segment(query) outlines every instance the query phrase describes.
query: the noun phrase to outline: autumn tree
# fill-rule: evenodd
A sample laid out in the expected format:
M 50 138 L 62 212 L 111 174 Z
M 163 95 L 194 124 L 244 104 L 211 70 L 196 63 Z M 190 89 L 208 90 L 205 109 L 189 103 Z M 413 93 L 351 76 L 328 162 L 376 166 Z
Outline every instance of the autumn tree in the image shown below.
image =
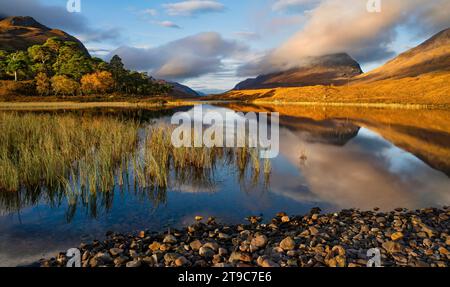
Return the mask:
M 51 83 L 52 89 L 55 94 L 60 95 L 75 95 L 78 93 L 79 89 L 80 86 L 78 82 L 64 75 L 57 75 L 53 77 L 52 76 Z
M 81 88 L 84 93 L 106 93 L 112 90 L 114 85 L 114 81 L 111 73 L 107 71 L 100 71 L 90 74 L 84 75 L 81 80 Z
M 46 73 L 41 72 L 37 74 L 35 78 L 36 90 L 40 96 L 46 96 L 50 94 L 51 92 L 51 83 L 49 78 Z

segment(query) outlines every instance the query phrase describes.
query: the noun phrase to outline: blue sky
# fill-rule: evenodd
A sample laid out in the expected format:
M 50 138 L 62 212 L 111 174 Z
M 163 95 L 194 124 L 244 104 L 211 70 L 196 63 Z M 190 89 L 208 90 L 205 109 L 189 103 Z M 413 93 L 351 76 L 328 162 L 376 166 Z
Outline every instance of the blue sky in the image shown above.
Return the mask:
M 337 52 L 346 52 L 360 62 L 365 71 L 375 68 L 396 54 L 416 45 L 449 25 L 450 1 L 442 0 L 423 1 L 413 0 L 380 0 L 383 8 L 380 13 L 369 13 L 366 9 L 367 0 L 350 0 L 346 1 L 328 0 L 176 0 L 81 0 L 81 13 L 68 13 L 65 8 L 67 0 L 17 0 L 12 3 L 0 3 L 0 15 L 19 14 L 33 16 L 39 21 L 53 28 L 60 28 L 80 38 L 93 54 L 106 59 L 115 53 L 119 54 L 129 68 L 149 71 L 153 75 L 179 81 L 199 90 L 211 91 L 231 89 L 237 82 L 248 77 L 297 65 L 302 57 Z

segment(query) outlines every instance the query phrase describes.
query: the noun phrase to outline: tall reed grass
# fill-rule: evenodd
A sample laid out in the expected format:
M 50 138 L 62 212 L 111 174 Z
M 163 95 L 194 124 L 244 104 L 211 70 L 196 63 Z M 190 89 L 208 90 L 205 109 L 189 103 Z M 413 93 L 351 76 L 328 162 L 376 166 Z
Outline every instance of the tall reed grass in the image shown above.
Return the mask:
M 166 125 L 150 125 L 146 127 L 133 120 L 124 120 L 111 116 L 86 116 L 82 117 L 72 114 L 0 112 L 0 206 L 7 210 L 17 210 L 24 206 L 37 203 L 43 195 L 51 205 L 58 205 L 65 200 L 69 207 L 67 214 L 68 220 L 73 217 L 78 204 L 89 208 L 91 216 L 96 216 L 98 211 L 97 200 L 106 208 L 112 207 L 112 196 L 114 189 L 133 191 L 147 195 L 156 205 L 166 200 L 165 190 L 186 184 L 207 187 L 214 186 L 217 167 L 235 167 L 241 180 L 248 177 L 256 184 L 261 177 L 267 179 L 271 172 L 270 161 L 259 159 L 259 149 L 250 147 L 234 148 L 203 147 L 197 148 L 175 148 L 171 143 L 172 126 Z

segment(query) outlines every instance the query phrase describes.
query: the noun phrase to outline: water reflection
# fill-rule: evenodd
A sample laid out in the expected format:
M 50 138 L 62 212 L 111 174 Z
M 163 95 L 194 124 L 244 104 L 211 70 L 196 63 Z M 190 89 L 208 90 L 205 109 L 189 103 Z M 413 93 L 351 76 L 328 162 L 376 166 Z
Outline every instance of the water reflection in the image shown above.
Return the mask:
M 271 217 L 275 212 L 303 213 L 318 205 L 325 211 L 333 211 L 345 208 L 371 209 L 377 207 L 386 210 L 402 207 L 411 208 L 450 205 L 450 181 L 449 176 L 450 150 L 448 118 L 449 113 L 442 111 L 400 111 L 335 109 L 286 107 L 233 107 L 237 111 L 279 111 L 282 115 L 280 119 L 280 155 L 272 161 L 270 180 L 262 173 L 255 175 L 251 157 L 248 153 L 241 161 L 236 161 L 239 155 L 231 151 L 219 153 L 211 169 L 203 170 L 171 167 L 168 175 L 170 184 L 164 188 L 146 188 L 134 180 L 133 168 L 129 169 L 129 180 L 124 176 L 121 185 L 116 172 L 114 188 L 109 192 L 72 194 L 73 198 L 65 193 L 44 189 L 22 189 L 17 192 L 0 192 L 0 265 L 14 265 L 28 262 L 73 246 L 81 241 L 102 237 L 107 229 L 128 232 L 145 228 L 157 230 L 190 222 L 195 215 L 215 216 L 229 223 L 241 222 L 244 217 L 253 214 L 262 214 Z M 166 123 L 175 110 L 167 110 L 155 115 L 152 110 L 92 111 L 76 111 L 82 115 L 89 113 L 106 113 L 110 116 L 118 115 L 152 125 Z

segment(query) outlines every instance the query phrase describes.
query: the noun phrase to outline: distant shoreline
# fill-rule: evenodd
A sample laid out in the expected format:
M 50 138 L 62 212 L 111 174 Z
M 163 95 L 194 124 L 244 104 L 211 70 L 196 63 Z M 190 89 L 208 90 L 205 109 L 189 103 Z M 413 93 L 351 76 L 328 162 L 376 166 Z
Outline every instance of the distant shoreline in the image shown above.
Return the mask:
M 66 99 L 62 101 L 0 101 L 0 110 L 13 110 L 46 109 L 64 109 L 107 108 L 142 108 L 167 107 L 186 106 L 204 104 L 222 104 L 231 103 L 249 105 L 247 104 L 265 106 L 269 105 L 276 106 L 313 106 L 336 107 L 374 108 L 381 109 L 418 109 L 438 109 L 445 110 L 450 109 L 450 105 L 444 104 L 424 104 L 402 103 L 370 103 L 366 102 L 362 103 L 342 102 L 306 102 L 284 101 L 255 101 L 233 100 L 178 100 L 156 101 L 126 101 L 122 100 L 118 101 L 74 101 Z

